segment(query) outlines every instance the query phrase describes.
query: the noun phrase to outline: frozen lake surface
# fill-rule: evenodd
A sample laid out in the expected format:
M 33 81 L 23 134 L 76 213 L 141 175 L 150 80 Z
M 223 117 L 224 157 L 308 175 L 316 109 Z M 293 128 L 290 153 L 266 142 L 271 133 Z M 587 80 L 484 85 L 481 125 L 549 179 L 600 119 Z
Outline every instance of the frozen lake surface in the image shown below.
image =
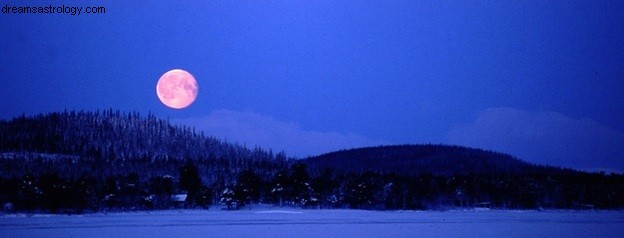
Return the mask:
M 0 216 L 0 237 L 186 237 L 355 237 L 359 238 L 374 237 L 624 237 L 624 211 L 516 211 L 510 210 L 468 211 L 373 211 L 351 210 L 309 210 L 266 208 L 255 208 L 236 211 L 210 210 L 189 210 L 73 215 L 33 215 L 13 214 Z

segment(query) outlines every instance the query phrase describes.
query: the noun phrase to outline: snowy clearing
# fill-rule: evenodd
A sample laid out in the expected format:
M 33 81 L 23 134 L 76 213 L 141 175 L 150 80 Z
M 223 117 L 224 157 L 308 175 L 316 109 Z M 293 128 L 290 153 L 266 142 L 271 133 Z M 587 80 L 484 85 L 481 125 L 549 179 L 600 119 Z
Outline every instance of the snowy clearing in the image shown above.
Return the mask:
M 262 209 L 236 211 L 210 210 L 189 210 L 73 215 L 35 215 L 13 214 L 0 216 L 0 237 L 200 237 L 356 237 L 360 238 L 373 237 L 560 237 L 624 237 L 624 211 L 517 211 L 503 210 L 475 211 L 471 210 L 438 212 L 432 211 L 384 211 L 338 210 Z

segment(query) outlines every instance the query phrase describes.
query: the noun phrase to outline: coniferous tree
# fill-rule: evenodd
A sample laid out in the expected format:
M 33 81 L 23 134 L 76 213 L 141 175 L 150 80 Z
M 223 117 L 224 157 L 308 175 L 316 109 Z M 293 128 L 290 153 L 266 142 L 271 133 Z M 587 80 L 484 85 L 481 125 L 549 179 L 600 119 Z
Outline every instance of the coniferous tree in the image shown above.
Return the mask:
M 197 166 L 191 163 L 190 163 L 180 168 L 179 172 L 180 178 L 179 184 L 180 188 L 188 193 L 187 198 L 187 203 L 189 200 L 191 204 L 196 204 L 200 194 L 199 192 L 203 185 L 201 180 Z
M 227 187 L 221 192 L 220 196 L 220 200 L 219 201 L 221 205 L 225 205 L 227 209 L 228 210 L 237 209 L 238 207 L 238 203 L 236 195 L 233 189 L 231 189 Z
M 259 176 L 255 174 L 252 170 L 243 170 L 238 176 L 236 184 L 234 188 L 234 191 L 236 195 L 237 200 L 242 203 L 239 205 L 243 205 L 253 203 L 257 203 L 260 198 L 260 190 L 262 187 L 262 182 Z

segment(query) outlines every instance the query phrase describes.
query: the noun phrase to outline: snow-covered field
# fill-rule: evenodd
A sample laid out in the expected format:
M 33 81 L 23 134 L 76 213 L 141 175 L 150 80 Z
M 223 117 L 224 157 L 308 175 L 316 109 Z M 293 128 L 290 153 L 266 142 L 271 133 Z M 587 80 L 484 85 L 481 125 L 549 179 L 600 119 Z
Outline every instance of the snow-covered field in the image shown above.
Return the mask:
M 76 215 L 29 215 L 13 214 L 0 216 L 0 237 L 171 237 L 354 237 L 358 238 L 375 237 L 624 237 L 624 211 L 518 211 L 500 210 L 478 211 L 447 211 L 443 212 L 335 210 L 307 210 L 261 207 L 236 211 L 210 210 L 186 210 Z

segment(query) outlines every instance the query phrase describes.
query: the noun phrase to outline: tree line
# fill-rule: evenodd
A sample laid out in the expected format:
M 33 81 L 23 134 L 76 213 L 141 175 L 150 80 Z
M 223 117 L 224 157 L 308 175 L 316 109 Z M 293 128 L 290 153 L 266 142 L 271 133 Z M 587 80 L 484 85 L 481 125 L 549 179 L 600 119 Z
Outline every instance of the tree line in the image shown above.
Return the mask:
M 0 178 L 0 201 L 11 202 L 17 211 L 31 211 L 79 213 L 84 212 L 141 210 L 184 208 L 207 209 L 212 205 L 218 205 L 224 209 L 235 209 L 258 203 L 307 208 L 343 208 L 389 210 L 436 210 L 452 208 L 468 208 L 487 204 L 489 208 L 512 209 L 620 209 L 624 207 L 624 176 L 615 174 L 585 173 L 561 174 L 553 176 L 544 174 L 522 175 L 489 175 L 471 174 L 448 176 L 425 175 L 407 176 L 369 172 L 357 173 L 341 173 L 328 169 L 312 175 L 305 163 L 293 163 L 288 168 L 278 171 L 269 177 L 263 176 L 251 169 L 242 170 L 230 181 L 221 180 L 207 181 L 202 179 L 202 172 L 195 163 L 188 162 L 177 169 L 177 173 L 173 175 L 154 176 L 143 178 L 134 172 L 98 178 L 88 174 L 75 177 L 66 177 L 59 173 L 46 173 L 35 175 L 28 173 L 20 177 Z M 175 201 L 176 194 L 185 194 L 185 200 Z

